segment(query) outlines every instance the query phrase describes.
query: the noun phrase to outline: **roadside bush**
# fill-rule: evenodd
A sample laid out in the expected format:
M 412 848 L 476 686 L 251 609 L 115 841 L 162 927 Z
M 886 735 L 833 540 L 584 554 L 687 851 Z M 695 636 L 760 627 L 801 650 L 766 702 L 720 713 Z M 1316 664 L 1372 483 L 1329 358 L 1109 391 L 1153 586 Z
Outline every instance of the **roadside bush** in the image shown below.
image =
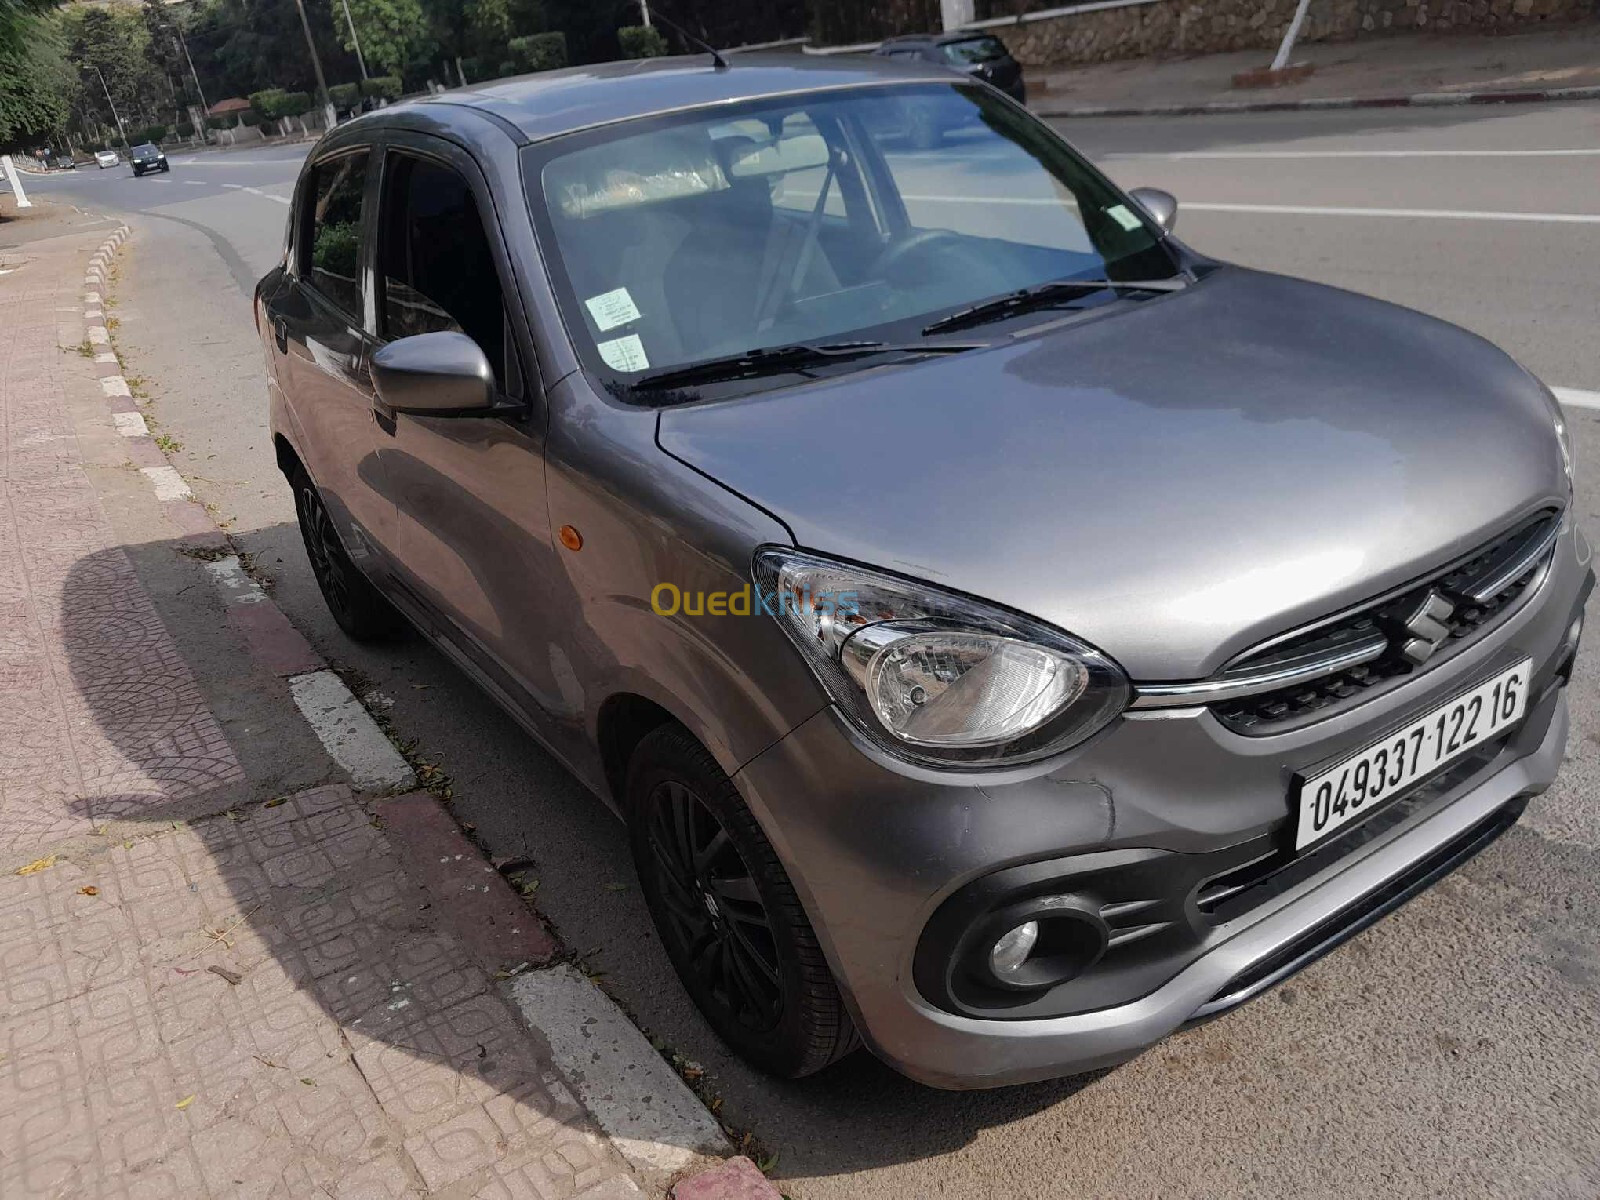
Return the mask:
M 298 117 L 310 111 L 315 106 L 309 93 L 303 92 L 289 92 L 282 96 L 280 116 Z
M 128 136 L 130 145 L 138 145 L 146 143 L 158 144 L 167 134 L 167 127 L 163 125 L 153 125 L 130 130 Z
M 236 122 L 234 115 L 219 115 L 205 117 L 205 124 L 208 129 L 215 130 L 221 130 L 233 128 Z M 251 111 L 244 113 L 248 123 L 248 118 L 255 117 L 255 121 L 259 122 L 260 118 Z
M 665 55 L 669 52 L 666 42 L 660 31 L 652 26 L 626 26 L 618 29 L 617 34 L 623 57 L 630 59 L 638 59 Z
M 387 101 L 397 100 L 402 93 L 402 82 L 399 76 L 379 76 L 362 81 L 359 87 L 363 96 L 380 98 Z
M 351 82 L 331 85 L 328 89 L 330 100 L 338 111 L 347 113 L 356 111 L 359 107 L 361 98 L 361 92 L 359 84 Z
M 507 44 L 516 69 L 525 72 L 537 72 L 565 67 L 568 63 L 568 54 L 565 34 L 559 30 L 512 38 Z
M 247 127 L 255 127 L 261 124 L 262 120 L 261 116 L 252 109 L 242 111 L 239 115 L 239 119 L 242 124 Z
M 174 132 L 177 137 L 186 139 L 190 138 L 194 135 L 195 131 L 193 124 L 187 121 L 178 124 Z
M 287 94 L 282 88 L 271 88 L 251 93 L 248 98 L 253 112 L 263 121 L 274 121 L 285 115 L 283 103 Z

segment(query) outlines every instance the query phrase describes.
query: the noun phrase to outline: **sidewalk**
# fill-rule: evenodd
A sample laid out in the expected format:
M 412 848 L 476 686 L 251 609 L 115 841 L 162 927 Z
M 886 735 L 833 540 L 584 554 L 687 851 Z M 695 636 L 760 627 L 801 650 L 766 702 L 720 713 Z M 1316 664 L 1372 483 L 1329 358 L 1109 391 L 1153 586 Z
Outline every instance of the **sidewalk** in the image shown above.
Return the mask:
M 614 1005 L 569 965 L 536 914 L 468 840 L 435 796 L 412 790 L 410 769 L 254 582 L 159 449 L 106 336 L 110 259 L 125 232 L 105 221 L 46 205 L 25 222 L 0 222 L 0 562 L 0 876 L 0 1196 L 466 1196 L 599 1200 L 667 1194 L 690 1200 L 777 1197 L 745 1159 L 708 1169 L 729 1150 L 717 1123 Z
M 1164 60 L 1145 59 L 1029 70 L 1030 107 L 1047 116 L 1159 115 L 1206 111 L 1485 102 L 1516 100 L 1600 98 L 1600 21 L 1509 35 L 1408 34 L 1345 42 L 1299 43 L 1294 60 L 1315 65 L 1315 72 L 1303 81 L 1274 88 L 1236 89 L 1230 85 L 1234 74 L 1269 64 L 1271 49 Z

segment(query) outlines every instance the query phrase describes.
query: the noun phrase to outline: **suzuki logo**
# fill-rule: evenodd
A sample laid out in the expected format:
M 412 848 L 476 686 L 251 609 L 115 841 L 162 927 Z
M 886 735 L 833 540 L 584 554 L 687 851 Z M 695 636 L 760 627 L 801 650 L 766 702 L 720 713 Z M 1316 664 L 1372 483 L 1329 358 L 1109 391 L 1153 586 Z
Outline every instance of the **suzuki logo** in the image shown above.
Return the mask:
M 1405 632 L 1410 635 L 1400 646 L 1400 654 L 1415 665 L 1423 665 L 1450 636 L 1449 627 L 1443 623 L 1454 613 L 1454 604 L 1435 590 L 1430 590 L 1415 610 L 1403 623 Z

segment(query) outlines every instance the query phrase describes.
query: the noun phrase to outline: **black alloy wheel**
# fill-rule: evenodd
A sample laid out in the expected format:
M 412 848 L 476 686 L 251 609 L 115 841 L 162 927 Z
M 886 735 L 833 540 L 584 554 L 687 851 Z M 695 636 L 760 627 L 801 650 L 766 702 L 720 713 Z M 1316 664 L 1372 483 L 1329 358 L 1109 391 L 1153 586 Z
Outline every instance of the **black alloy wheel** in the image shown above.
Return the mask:
M 820 1070 L 853 1050 L 860 1042 L 811 926 L 782 864 L 737 790 L 711 754 L 681 726 L 669 723 L 645 735 L 631 759 L 625 794 L 632 850 L 644 897 L 667 954 L 691 998 L 722 1040 L 757 1067 L 782 1077 L 797 1078 Z

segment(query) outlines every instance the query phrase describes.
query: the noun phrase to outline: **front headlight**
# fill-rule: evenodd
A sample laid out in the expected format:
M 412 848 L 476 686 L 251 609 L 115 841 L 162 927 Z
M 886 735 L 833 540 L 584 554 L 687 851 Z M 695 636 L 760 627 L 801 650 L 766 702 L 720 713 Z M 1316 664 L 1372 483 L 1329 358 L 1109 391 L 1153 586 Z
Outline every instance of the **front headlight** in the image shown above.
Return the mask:
M 797 551 L 769 548 L 756 554 L 755 575 L 764 606 L 791 638 L 839 708 L 870 741 L 900 758 L 933 765 L 994 766 L 1040 759 L 1085 740 L 1121 713 L 1130 694 L 1126 679 L 1116 664 L 1096 649 L 1042 622 L 922 584 Z

